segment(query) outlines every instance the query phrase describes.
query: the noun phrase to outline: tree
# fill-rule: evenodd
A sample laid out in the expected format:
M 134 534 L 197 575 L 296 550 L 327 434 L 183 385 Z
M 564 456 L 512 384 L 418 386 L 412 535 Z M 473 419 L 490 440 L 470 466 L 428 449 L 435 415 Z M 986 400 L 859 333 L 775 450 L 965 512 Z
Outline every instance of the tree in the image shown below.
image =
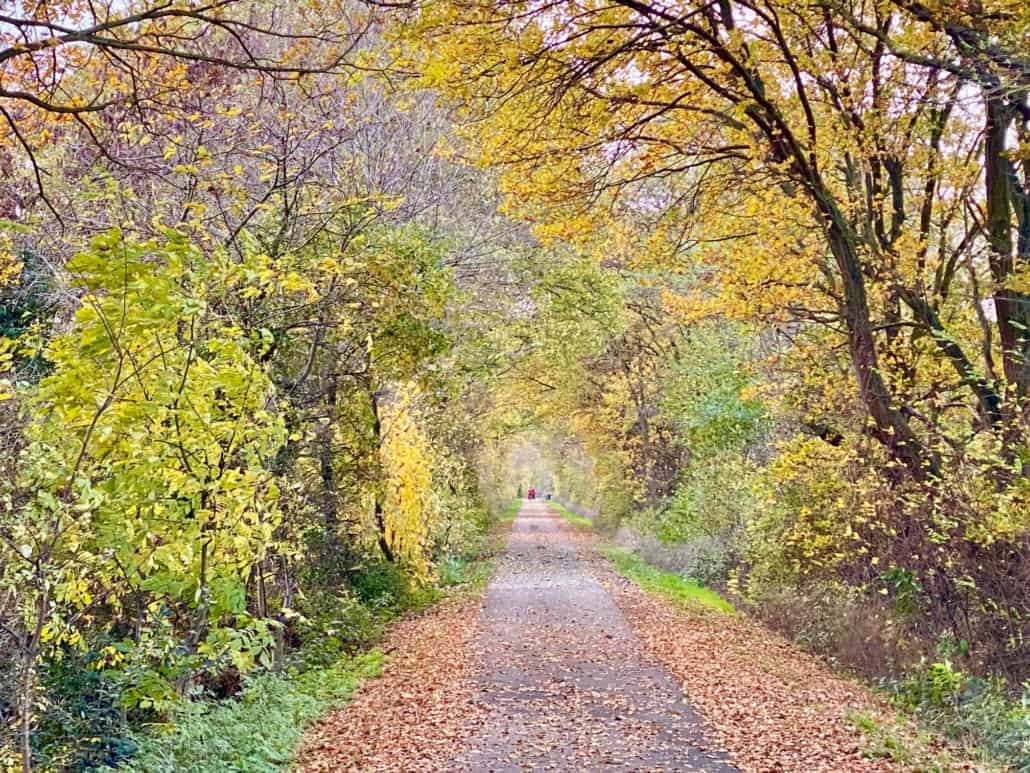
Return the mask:
M 71 330 L 49 342 L 45 354 L 53 369 L 36 387 L 30 400 L 37 419 L 30 425 L 17 476 L 4 488 L 5 508 L 0 534 L 4 547 L 3 594 L 18 601 L 20 612 L 8 634 L 19 648 L 22 758 L 28 769 L 37 661 L 44 652 L 83 642 L 82 626 L 126 615 L 133 620 L 125 646 L 112 657 L 165 659 L 167 679 L 181 677 L 181 662 L 202 653 L 213 661 L 228 656 L 253 657 L 218 625 L 244 613 L 243 577 L 269 547 L 277 522 L 276 489 L 268 466 L 284 437 L 281 420 L 268 410 L 271 384 L 259 363 L 265 339 L 236 325 L 223 302 L 225 290 L 240 282 L 247 267 L 208 259 L 178 234 L 168 231 L 165 243 L 131 243 L 116 232 L 99 238 L 69 266 L 87 293 Z M 137 700 L 150 707 L 165 698 L 153 683 Z M 156 636 L 166 624 L 168 639 Z
M 120 124 L 134 115 L 146 122 L 146 113 L 176 111 L 178 92 L 226 71 L 241 71 L 274 81 L 319 73 L 355 71 L 357 51 L 373 21 L 365 6 L 350 3 L 302 4 L 280 9 L 250 0 L 192 0 L 188 2 L 77 3 L 63 2 L 13 7 L 0 18 L 0 60 L 5 76 L 0 89 L 0 113 L 4 126 L 5 164 L 9 174 L 26 164 L 39 194 L 59 221 L 62 215 L 47 195 L 48 170 L 38 162 L 41 150 L 74 127 L 95 151 L 105 156 Z
M 914 429 L 904 395 L 898 394 L 885 353 L 906 327 L 933 342 L 972 399 L 982 422 L 991 427 L 1002 421 L 1006 389 L 976 365 L 966 346 L 978 347 L 983 361 L 994 353 L 950 328 L 943 305 L 957 289 L 956 273 L 985 242 L 974 217 L 978 170 L 963 163 L 981 126 L 951 108 L 965 78 L 893 53 L 903 39 L 910 48 L 938 50 L 948 42 L 904 9 L 881 3 L 861 11 L 825 3 L 806 11 L 773 2 L 686 4 L 672 8 L 629 1 L 606 6 L 570 3 L 539 9 L 517 3 L 487 7 L 459 2 L 420 9 L 415 25 L 435 43 L 424 72 L 486 118 L 474 125 L 486 159 L 512 168 L 509 187 L 515 201 L 545 203 L 548 232 L 574 234 L 599 211 L 620 211 L 636 228 L 652 230 L 646 248 L 659 256 L 685 254 L 726 268 L 720 279 L 730 288 L 756 276 L 756 262 L 769 258 L 767 286 L 776 314 L 840 325 L 871 431 L 918 479 L 940 472 L 937 444 Z M 721 249 L 729 239 L 751 265 L 745 266 Z M 784 212 L 767 209 L 772 198 L 791 201 Z M 1011 361 L 1021 355 L 1008 345 L 1001 355 Z M 472 23 L 449 25 L 454 17 Z
M 856 535 L 850 552 L 798 540 L 798 560 L 867 590 L 888 563 L 924 583 L 927 627 L 962 631 L 981 644 L 996 666 L 1018 673 L 1021 641 L 1026 599 L 1005 590 L 1002 577 L 1026 572 L 1027 521 L 1024 278 L 1026 61 L 1018 48 L 1027 27 L 1026 12 L 1008 3 L 821 2 L 804 6 L 775 0 L 658 4 L 641 1 L 483 4 L 457 1 L 420 5 L 405 17 L 413 67 L 454 99 L 468 117 L 463 133 L 502 176 L 509 211 L 524 219 L 543 243 L 572 243 L 608 268 L 647 265 L 693 277 L 686 299 L 674 302 L 686 324 L 724 315 L 775 333 L 784 425 L 802 435 L 777 469 L 813 469 L 797 478 L 828 516 L 820 527 Z M 819 478 L 835 474 L 863 493 L 869 513 L 834 506 Z

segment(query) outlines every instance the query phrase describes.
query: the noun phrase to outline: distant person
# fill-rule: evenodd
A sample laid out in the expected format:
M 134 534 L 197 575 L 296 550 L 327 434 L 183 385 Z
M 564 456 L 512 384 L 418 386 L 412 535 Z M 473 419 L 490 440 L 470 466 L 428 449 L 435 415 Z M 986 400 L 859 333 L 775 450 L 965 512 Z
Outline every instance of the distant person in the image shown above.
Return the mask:
M 534 500 L 536 495 L 536 493 L 535 488 L 530 487 L 528 491 L 528 497 L 530 500 Z
M 549 501 L 551 500 L 552 496 L 551 492 L 547 492 L 545 496 L 546 500 Z

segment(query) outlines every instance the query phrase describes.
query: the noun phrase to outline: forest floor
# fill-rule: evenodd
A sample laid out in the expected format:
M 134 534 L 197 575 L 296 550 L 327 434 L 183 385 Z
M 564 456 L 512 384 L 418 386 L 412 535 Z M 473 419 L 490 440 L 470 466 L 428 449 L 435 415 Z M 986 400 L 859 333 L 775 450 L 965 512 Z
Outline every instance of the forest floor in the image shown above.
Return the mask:
M 308 732 L 296 765 L 304 773 L 334 771 L 495 771 L 547 770 L 718 771 L 828 771 L 971 770 L 973 766 L 950 759 L 944 746 L 925 737 L 872 693 L 742 615 L 686 606 L 646 592 L 616 574 L 596 549 L 596 537 L 568 524 L 540 502 L 523 505 L 515 522 L 504 554 L 483 597 L 465 593 L 394 627 L 385 645 L 391 656 L 382 678 L 367 682 L 348 705 L 329 715 Z

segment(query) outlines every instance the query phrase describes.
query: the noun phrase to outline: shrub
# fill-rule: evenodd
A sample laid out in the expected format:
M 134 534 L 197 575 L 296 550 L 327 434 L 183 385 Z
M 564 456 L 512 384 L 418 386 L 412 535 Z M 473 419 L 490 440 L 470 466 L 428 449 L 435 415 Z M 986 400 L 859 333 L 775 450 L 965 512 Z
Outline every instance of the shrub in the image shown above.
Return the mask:
M 411 606 L 415 590 L 414 583 L 410 575 L 397 565 L 386 561 L 370 563 L 353 573 L 347 581 L 360 601 L 373 609 L 381 609 L 385 608 L 401 610 Z
M 381 634 L 384 620 L 384 610 L 375 610 L 364 604 L 350 588 L 344 587 L 335 591 L 328 589 L 317 590 L 307 594 L 298 609 L 302 616 L 295 629 L 304 645 L 298 654 L 305 661 L 324 665 L 346 652 L 353 652 L 378 640 Z
M 808 650 L 818 654 L 848 669 L 870 677 L 881 677 L 887 674 L 899 675 L 919 658 L 916 643 L 904 638 L 882 603 L 872 602 L 853 589 L 834 583 L 816 583 L 800 588 L 789 586 L 774 588 L 765 585 L 759 593 L 751 593 L 748 600 L 757 616 L 767 625 Z
M 75 770 L 114 765 L 135 751 L 135 745 L 127 736 L 128 730 L 120 698 L 120 685 L 110 680 L 103 672 L 90 666 L 97 656 L 95 652 L 84 652 L 68 648 L 59 659 L 49 659 L 42 664 L 40 684 L 47 698 L 39 707 L 34 740 L 38 762 L 45 768 Z
M 754 482 L 756 473 L 754 464 L 742 453 L 727 450 L 691 466 L 683 475 L 674 494 L 668 501 L 664 510 L 657 516 L 654 531 L 665 542 L 682 542 L 702 536 L 720 540 L 725 543 L 728 552 L 736 549 L 742 540 L 746 516 L 754 512 L 757 506 Z

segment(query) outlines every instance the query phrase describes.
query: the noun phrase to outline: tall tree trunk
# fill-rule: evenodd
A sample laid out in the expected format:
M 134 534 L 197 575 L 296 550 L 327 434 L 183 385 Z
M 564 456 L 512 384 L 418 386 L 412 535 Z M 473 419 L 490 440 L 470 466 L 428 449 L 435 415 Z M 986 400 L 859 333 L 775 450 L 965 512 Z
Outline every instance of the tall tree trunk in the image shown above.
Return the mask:
M 1030 296 L 1007 287 L 1016 268 L 1017 257 L 1013 249 L 1013 203 L 1022 221 L 1026 213 L 1026 195 L 1018 184 L 1013 164 L 1006 152 L 1006 139 L 1012 126 L 1013 114 L 1002 93 L 988 93 L 986 97 L 987 118 L 984 143 L 987 226 L 990 243 L 990 262 L 993 278 L 998 288 L 994 297 L 1005 376 L 1008 383 L 1015 387 L 1017 395 L 1025 397 L 1030 393 Z M 1020 238 L 1020 246 L 1030 250 L 1030 245 Z M 1017 256 L 1026 259 L 1026 254 Z
M 323 527 L 328 545 L 335 546 L 338 541 L 338 495 L 336 473 L 334 465 L 335 455 L 333 444 L 334 436 L 334 423 L 332 418 L 329 422 L 320 425 L 317 431 L 318 437 L 318 450 L 319 472 L 323 487 L 324 498 L 323 505 Z M 337 398 L 335 381 L 328 385 L 326 392 L 326 409 L 330 417 L 335 416 Z
M 912 430 L 906 416 L 894 405 L 892 396 L 881 372 L 861 264 L 854 240 L 850 238 L 839 213 L 828 198 L 828 193 L 822 203 L 822 210 L 827 216 L 826 228 L 829 245 L 839 268 L 844 295 L 843 313 L 847 327 L 849 351 L 857 382 L 860 396 L 874 424 L 874 434 L 888 449 L 893 456 L 905 465 L 913 476 L 920 480 L 939 472 L 939 460 L 925 449 Z
M 375 522 L 378 532 L 378 544 L 386 560 L 392 563 L 395 562 L 395 554 L 391 546 L 387 525 L 386 526 L 382 492 L 377 484 L 375 490 L 374 515 Z M 376 454 L 380 453 L 382 445 L 382 426 L 379 408 L 378 397 L 376 390 L 369 388 L 370 405 L 373 419 L 372 428 L 376 446 Z
M 20 689 L 19 713 L 20 717 L 20 744 L 22 760 L 22 773 L 32 773 L 31 725 L 34 688 L 34 658 L 27 655 L 23 671 Z

